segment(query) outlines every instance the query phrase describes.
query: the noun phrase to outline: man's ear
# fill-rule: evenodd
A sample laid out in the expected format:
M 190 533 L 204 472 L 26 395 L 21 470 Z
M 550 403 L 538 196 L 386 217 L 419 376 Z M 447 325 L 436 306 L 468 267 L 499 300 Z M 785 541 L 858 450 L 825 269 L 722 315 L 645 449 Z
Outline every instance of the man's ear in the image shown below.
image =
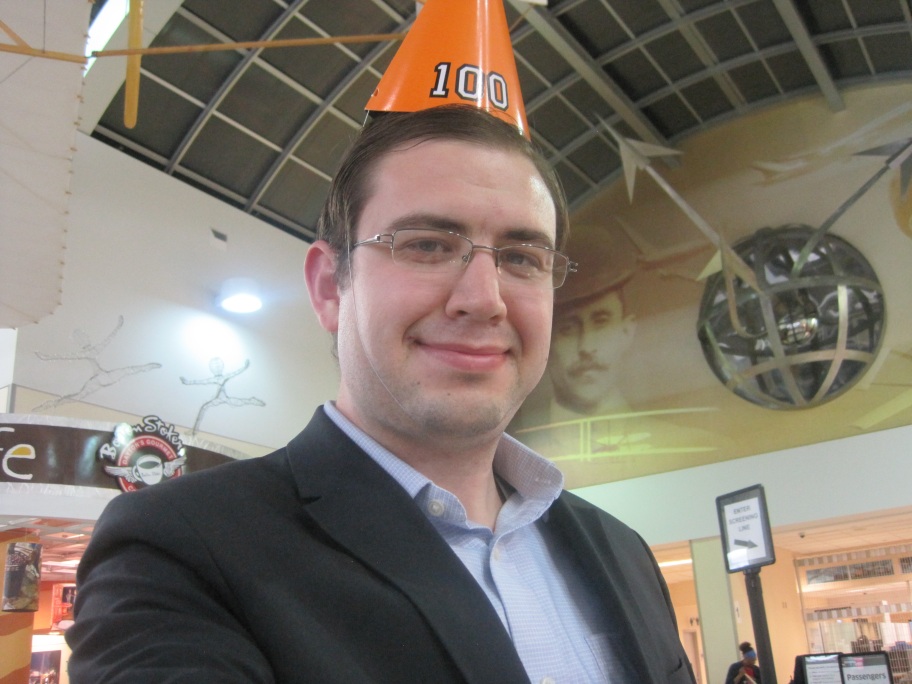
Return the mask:
M 319 240 L 313 243 L 307 251 L 304 264 L 304 276 L 312 306 L 322 327 L 330 333 L 335 333 L 338 329 L 340 293 L 335 278 L 335 273 L 337 258 L 334 251 L 326 241 Z

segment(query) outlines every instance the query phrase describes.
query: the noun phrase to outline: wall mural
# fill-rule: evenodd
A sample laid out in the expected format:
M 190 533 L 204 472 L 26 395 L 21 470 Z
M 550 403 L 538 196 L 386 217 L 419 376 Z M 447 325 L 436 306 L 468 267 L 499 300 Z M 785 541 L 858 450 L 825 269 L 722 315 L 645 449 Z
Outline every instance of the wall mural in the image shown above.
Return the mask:
M 256 397 L 239 398 L 228 395 L 225 386 L 229 381 L 246 371 L 250 365 L 249 358 L 239 369 L 225 374 L 225 363 L 220 357 L 213 357 L 209 362 L 209 370 L 213 375 L 207 379 L 191 380 L 181 376 L 180 380 L 185 385 L 216 385 L 216 390 L 214 396 L 200 406 L 191 434 L 196 436 L 205 413 L 211 408 L 222 406 L 238 407 L 247 406 L 265 407 L 266 403 Z
M 32 412 L 41 412 L 49 410 L 66 403 L 82 401 L 99 390 L 116 384 L 130 376 L 162 368 L 160 363 L 148 363 L 111 369 L 105 369 L 97 359 L 118 334 L 124 323 L 124 317 L 120 315 L 114 328 L 103 340 L 93 343 L 88 335 L 80 329 L 73 330 L 72 336 L 79 346 L 74 351 L 57 354 L 35 353 L 40 360 L 50 362 L 73 361 L 86 361 L 90 369 L 88 378 L 78 390 L 61 395 L 54 399 L 46 401 L 33 408 Z
M 511 424 L 512 434 L 558 463 L 571 487 L 636 477 L 818 442 L 912 422 L 912 320 L 907 289 L 896 276 L 908 270 L 912 254 L 907 237 L 912 237 L 912 108 L 907 93 L 878 89 L 849 94 L 847 111 L 834 113 L 813 99 L 762 112 L 686 140 L 671 164 L 662 163 L 675 151 L 628 141 L 616 137 L 625 166 L 624 178 L 572 219 L 570 255 L 581 267 L 556 294 L 551 353 L 545 377 Z M 760 401 L 736 388 L 739 373 L 767 388 L 775 381 L 793 390 L 798 401 Z M 700 343 L 701 305 L 709 297 L 717 318 L 729 321 L 730 339 Z M 729 351 L 732 339 L 746 350 L 742 355 L 769 374 L 723 359 L 715 369 L 706 348 Z M 775 236 L 765 264 L 742 246 L 759 236 Z M 633 178 L 645 171 L 656 182 L 640 181 L 633 195 Z M 785 232 L 802 243 L 785 245 Z M 752 295 L 755 315 L 746 317 Z

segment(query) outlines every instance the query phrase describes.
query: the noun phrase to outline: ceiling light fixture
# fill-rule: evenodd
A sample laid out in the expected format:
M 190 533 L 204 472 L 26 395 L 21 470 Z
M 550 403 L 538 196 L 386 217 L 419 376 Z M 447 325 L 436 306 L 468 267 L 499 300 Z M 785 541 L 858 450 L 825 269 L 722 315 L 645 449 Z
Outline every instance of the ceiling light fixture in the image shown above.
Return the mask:
M 87 57 L 86 72 L 91 68 L 96 58 L 91 53 L 104 49 L 124 20 L 128 12 L 128 0 L 108 0 L 101 8 L 89 27 L 85 51 L 85 56 Z
M 232 313 L 251 313 L 259 310 L 262 306 L 262 301 L 259 295 L 259 288 L 257 282 L 251 278 L 232 278 L 224 282 L 219 295 L 218 303 L 221 308 Z

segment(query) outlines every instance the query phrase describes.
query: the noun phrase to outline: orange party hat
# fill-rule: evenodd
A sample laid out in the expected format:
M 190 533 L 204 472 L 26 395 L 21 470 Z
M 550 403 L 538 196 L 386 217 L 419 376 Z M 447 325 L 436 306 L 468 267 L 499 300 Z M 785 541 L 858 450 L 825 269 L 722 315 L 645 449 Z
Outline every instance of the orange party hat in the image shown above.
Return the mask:
M 474 104 L 517 127 L 522 134 L 529 138 L 528 128 L 510 36 L 502 0 L 427 0 L 364 109 L 373 112 L 409 112 L 447 104 Z

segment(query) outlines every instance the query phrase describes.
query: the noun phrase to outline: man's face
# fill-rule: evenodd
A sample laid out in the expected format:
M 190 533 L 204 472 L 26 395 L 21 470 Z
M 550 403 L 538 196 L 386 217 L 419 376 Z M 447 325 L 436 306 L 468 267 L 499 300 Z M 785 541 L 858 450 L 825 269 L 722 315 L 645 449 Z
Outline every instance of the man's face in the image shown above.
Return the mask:
M 610 291 L 603 296 L 578 304 L 570 304 L 555 314 L 554 330 L 549 370 L 557 401 L 562 405 L 580 413 L 592 414 L 605 402 L 616 387 L 621 358 L 632 340 L 633 320 L 624 316 L 624 306 L 618 291 Z
M 363 245 L 352 252 L 351 281 L 341 284 L 338 318 L 338 350 L 342 381 L 337 406 L 372 436 L 395 433 L 398 438 L 473 437 L 499 434 L 542 375 L 547 361 L 553 300 L 550 284 L 533 285 L 501 280 L 490 250 L 476 250 L 464 269 L 451 273 L 413 272 L 393 262 L 389 246 Z M 455 141 L 425 141 L 385 155 L 372 172 L 371 193 L 360 218 L 356 241 L 408 227 L 437 227 L 462 233 L 476 244 L 494 246 L 529 242 L 554 247 L 556 219 L 552 199 L 532 163 L 518 154 Z

